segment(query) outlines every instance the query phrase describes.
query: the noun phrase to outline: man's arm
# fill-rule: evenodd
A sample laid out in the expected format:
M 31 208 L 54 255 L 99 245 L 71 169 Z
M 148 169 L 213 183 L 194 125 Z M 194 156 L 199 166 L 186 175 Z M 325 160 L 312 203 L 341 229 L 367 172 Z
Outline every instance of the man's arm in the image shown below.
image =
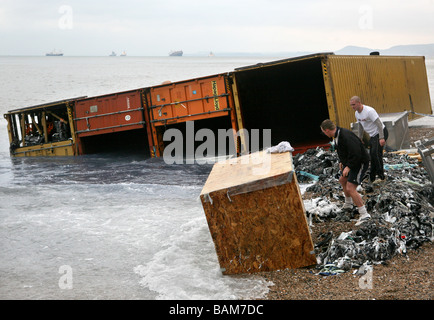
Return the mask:
M 384 139 L 383 123 L 381 121 L 379 117 L 375 120 L 374 124 L 377 126 L 379 134 L 379 140 Z

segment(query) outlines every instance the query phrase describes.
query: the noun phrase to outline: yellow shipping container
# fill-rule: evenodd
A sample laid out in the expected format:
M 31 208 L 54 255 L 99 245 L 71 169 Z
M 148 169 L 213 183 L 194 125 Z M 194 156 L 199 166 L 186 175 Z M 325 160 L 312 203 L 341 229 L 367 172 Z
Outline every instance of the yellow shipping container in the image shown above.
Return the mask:
M 319 53 L 242 67 L 226 73 L 135 90 L 134 100 L 121 93 L 90 98 L 82 97 L 13 110 L 3 115 L 7 118 L 11 156 L 70 155 L 88 153 L 82 145 L 94 146 L 91 151 L 112 150 L 121 151 L 124 140 L 132 140 L 140 150 L 145 150 L 147 140 L 151 156 L 161 156 L 164 152 L 163 134 L 168 125 L 183 132 L 187 138 L 185 122 L 195 120 L 194 130 L 209 129 L 217 136 L 219 130 L 240 131 L 239 137 L 233 136 L 237 151 L 243 150 L 254 152 L 289 140 L 296 153 L 320 146 L 327 146 L 330 140 L 320 132 L 320 123 L 328 117 L 340 126 L 350 129 L 356 117 L 348 102 L 352 96 L 360 96 L 364 104 L 374 107 L 380 115 L 407 111 L 411 120 L 419 114 L 432 114 L 425 60 L 424 56 L 382 56 L 378 55 L 360 56 L 335 55 L 331 53 Z M 98 101 L 111 102 L 110 110 L 102 112 Z M 107 131 L 117 136 L 118 145 L 113 144 L 114 139 L 104 139 Z M 131 130 L 133 122 L 141 127 L 136 133 Z M 121 97 L 115 105 L 109 97 Z M 140 121 L 131 119 L 132 110 Z M 80 113 L 80 106 L 85 106 L 85 110 Z M 101 125 L 111 119 L 110 125 Z M 134 102 L 140 108 L 130 106 Z M 120 133 L 130 131 L 128 136 Z M 215 144 L 219 147 L 217 138 Z
M 363 103 L 374 107 L 378 113 L 391 113 L 409 111 L 410 120 L 415 117 L 414 113 L 432 114 L 425 62 L 425 58 L 421 56 L 349 56 L 327 55 L 323 60 L 324 80 L 330 117 L 343 127 L 349 128 L 350 124 L 355 121 L 354 112 L 349 106 L 350 97 L 357 95 L 361 97 Z
M 308 148 L 327 144 L 330 140 L 322 135 L 318 125 L 328 117 L 342 127 L 350 129 L 352 123 L 356 121 L 353 109 L 350 106 L 349 101 L 352 96 L 360 96 L 364 104 L 374 107 L 379 114 L 409 111 L 410 120 L 415 117 L 415 113 L 432 114 L 424 56 L 382 56 L 378 55 L 360 56 L 335 55 L 331 53 L 320 53 L 311 55 L 258 64 L 235 69 L 233 75 L 235 86 L 235 104 L 239 105 L 243 123 L 238 126 L 247 130 L 260 129 L 272 129 L 272 146 L 282 141 L 289 141 L 296 151 L 302 152 Z

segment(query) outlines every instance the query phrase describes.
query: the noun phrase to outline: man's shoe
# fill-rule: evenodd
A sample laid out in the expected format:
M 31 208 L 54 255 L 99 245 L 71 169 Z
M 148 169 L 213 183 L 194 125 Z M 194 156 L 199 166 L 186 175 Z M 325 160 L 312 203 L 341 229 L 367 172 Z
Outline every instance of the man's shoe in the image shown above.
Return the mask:
M 351 203 L 344 203 L 344 204 L 341 208 L 341 210 L 348 210 L 353 209 L 353 206 L 355 206 Z
M 373 186 L 382 186 L 386 184 L 386 180 L 379 178 L 377 179 L 373 182 L 372 183 Z
M 355 225 L 357 226 L 365 222 L 371 218 L 369 217 L 371 217 L 369 213 L 364 213 L 366 214 L 362 214 L 359 218 Z

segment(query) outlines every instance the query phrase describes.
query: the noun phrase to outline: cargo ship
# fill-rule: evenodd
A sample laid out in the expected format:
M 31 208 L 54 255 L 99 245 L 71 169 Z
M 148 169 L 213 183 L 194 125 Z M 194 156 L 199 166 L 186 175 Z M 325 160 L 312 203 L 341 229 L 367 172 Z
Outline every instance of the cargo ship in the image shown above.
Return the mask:
M 177 51 L 173 51 L 169 52 L 169 56 L 181 56 L 183 55 L 183 51 L 181 50 Z
M 161 157 L 170 143 L 162 139 L 166 131 L 173 128 L 182 131 L 183 137 L 194 136 L 194 149 L 200 142 L 195 138 L 197 133 L 212 132 L 217 138 L 221 129 L 236 133 L 231 139 L 238 155 L 263 149 L 265 130 L 271 130 L 271 144 L 276 145 L 283 141 L 289 141 L 294 149 L 294 154 L 319 146 L 325 147 L 329 145 L 329 139 L 320 132 L 319 125 L 323 120 L 329 118 L 342 127 L 350 129 L 354 118 L 354 112 L 348 105 L 350 97 L 356 94 L 362 95 L 364 102 L 376 107 L 378 113 L 392 113 L 410 111 L 409 117 L 416 117 L 415 113 L 432 114 L 425 60 L 424 56 L 348 56 L 329 53 L 320 53 L 275 61 L 238 68 L 228 72 L 92 97 L 85 96 L 11 110 L 4 114 L 7 124 L 10 146 L 10 156 L 15 157 L 38 156 L 71 156 L 110 152 L 123 153 L 125 144 L 149 157 Z M 252 142 L 255 135 L 259 138 L 259 144 L 254 146 Z M 215 138 L 215 151 L 220 146 Z
M 52 52 L 46 53 L 46 56 L 63 56 L 63 53 L 59 52 L 56 52 L 54 49 Z

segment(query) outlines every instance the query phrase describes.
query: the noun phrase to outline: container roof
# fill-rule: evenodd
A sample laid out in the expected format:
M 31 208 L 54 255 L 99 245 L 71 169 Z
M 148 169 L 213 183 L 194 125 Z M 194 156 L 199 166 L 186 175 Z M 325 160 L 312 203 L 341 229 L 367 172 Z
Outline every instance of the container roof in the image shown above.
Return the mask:
M 36 109 L 43 109 L 55 107 L 59 105 L 63 104 L 80 99 L 86 98 L 86 96 L 83 96 L 79 97 L 61 100 L 47 103 L 21 108 L 8 111 L 7 113 L 19 113 L 29 111 Z
M 334 55 L 334 53 L 332 52 L 327 52 L 323 53 L 318 53 L 307 55 L 289 58 L 264 63 L 260 63 L 253 65 L 243 67 L 235 68 L 235 71 L 243 71 L 251 69 L 259 68 L 264 67 L 276 65 L 285 63 L 292 62 L 309 59 L 313 59 L 316 58 L 330 55 Z

